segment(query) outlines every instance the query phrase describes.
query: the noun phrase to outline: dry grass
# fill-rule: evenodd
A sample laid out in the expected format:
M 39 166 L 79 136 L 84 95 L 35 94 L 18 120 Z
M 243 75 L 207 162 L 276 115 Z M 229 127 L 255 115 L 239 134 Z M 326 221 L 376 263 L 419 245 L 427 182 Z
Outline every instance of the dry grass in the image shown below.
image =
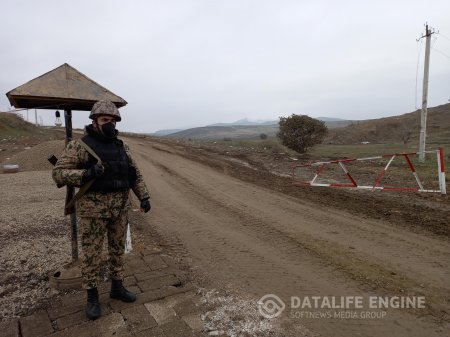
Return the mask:
M 59 139 L 63 139 L 63 134 L 59 132 L 45 128 L 40 127 L 36 127 L 35 125 L 24 120 L 19 116 L 13 113 L 0 112 L 0 139 L 20 140 L 22 141 L 27 140 L 37 139 L 42 140 Z
M 407 132 L 411 132 L 407 144 L 413 144 L 418 142 L 418 138 L 420 125 L 420 111 L 416 111 L 407 114 L 371 120 L 356 121 L 347 127 L 335 129 L 330 129 L 327 137 L 324 143 L 335 144 L 358 144 L 364 141 L 369 141 L 372 143 L 384 144 L 391 143 L 402 143 Z M 427 127 L 428 137 L 428 143 L 441 143 L 450 144 L 450 104 L 446 104 L 428 109 Z

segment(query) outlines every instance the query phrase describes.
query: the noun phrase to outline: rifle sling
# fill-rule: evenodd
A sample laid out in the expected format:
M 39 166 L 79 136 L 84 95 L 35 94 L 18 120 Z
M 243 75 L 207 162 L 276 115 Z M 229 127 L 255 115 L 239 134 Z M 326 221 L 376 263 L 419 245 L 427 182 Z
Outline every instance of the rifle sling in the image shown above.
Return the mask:
M 82 186 L 80 188 L 73 198 L 65 207 L 67 209 L 71 208 L 78 199 L 79 199 L 85 194 L 95 181 L 95 179 L 92 179 L 86 183 Z M 81 146 L 90 154 L 97 160 L 97 164 L 102 164 L 102 162 L 99 156 L 94 152 L 92 148 L 88 146 L 85 142 L 80 139 L 78 141 Z

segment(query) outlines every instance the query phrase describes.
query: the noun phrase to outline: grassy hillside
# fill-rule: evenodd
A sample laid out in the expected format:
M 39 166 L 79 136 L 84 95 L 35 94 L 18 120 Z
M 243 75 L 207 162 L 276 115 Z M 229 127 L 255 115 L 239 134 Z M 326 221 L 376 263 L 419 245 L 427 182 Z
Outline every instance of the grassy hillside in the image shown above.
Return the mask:
M 55 137 L 61 138 L 62 133 L 35 126 L 35 125 L 24 120 L 19 116 L 13 113 L 0 112 L 0 139 L 25 139 L 55 139 Z
M 332 144 L 358 144 L 364 141 L 372 143 L 399 143 L 414 144 L 418 143 L 420 124 L 420 110 L 402 115 L 378 119 L 354 122 L 346 127 L 335 129 L 330 129 L 327 137 L 325 143 Z M 427 143 L 445 144 L 449 144 L 450 140 L 450 104 L 446 104 L 428 109 L 427 130 Z
M 258 139 L 260 134 L 263 133 L 270 137 L 274 137 L 278 129 L 278 125 L 246 126 L 214 126 L 193 128 L 168 135 L 167 137 L 190 139 L 223 139 L 227 138 L 234 139 Z
M 5 159 L 10 158 L 27 147 L 33 146 L 47 140 L 51 140 L 64 139 L 64 132 L 57 131 L 35 126 L 35 125 L 25 121 L 19 116 L 12 113 L 0 112 L 0 163 L 4 161 Z
M 325 140 L 324 144 L 359 144 L 365 141 L 372 143 L 384 144 L 389 143 L 414 144 L 418 142 L 418 138 L 420 123 L 420 110 L 414 112 L 408 113 L 402 115 L 370 120 L 360 121 L 326 121 L 329 132 Z M 278 130 L 278 125 L 230 125 L 228 126 L 210 126 L 193 128 L 170 134 L 166 137 L 176 138 L 206 140 L 220 140 L 224 139 L 243 140 L 258 140 L 260 134 L 264 133 L 270 138 L 275 137 Z M 440 144 L 450 142 L 450 104 L 446 104 L 428 109 L 427 143 L 433 143 Z
M 210 126 L 193 128 L 174 133 L 168 134 L 167 137 L 204 140 L 220 140 L 224 139 L 243 140 L 248 140 L 259 139 L 260 134 L 264 133 L 270 138 L 275 137 L 278 130 L 278 124 L 273 124 L 269 125 L 230 125 L 226 126 L 222 125 L 216 126 Z M 349 125 L 352 121 L 326 121 L 325 123 L 329 129 L 341 127 Z

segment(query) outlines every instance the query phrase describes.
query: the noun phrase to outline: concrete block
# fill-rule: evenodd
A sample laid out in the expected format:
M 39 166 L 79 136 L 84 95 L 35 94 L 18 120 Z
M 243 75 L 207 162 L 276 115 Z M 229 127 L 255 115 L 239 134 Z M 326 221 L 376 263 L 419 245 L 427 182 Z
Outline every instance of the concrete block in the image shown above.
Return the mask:
M 144 261 L 141 257 L 134 256 L 127 259 L 125 259 L 124 266 L 124 274 L 126 277 L 132 275 L 136 273 L 141 273 L 152 270 L 150 268 Z
M 174 294 L 167 297 L 165 299 L 170 307 L 174 307 L 179 304 L 187 300 L 192 300 L 194 297 L 194 292 L 191 290 L 186 292 Z
M 168 268 L 161 270 L 149 271 L 142 273 L 138 273 L 134 274 L 134 275 L 138 282 L 139 281 L 143 281 L 152 278 L 164 276 L 172 274 L 174 274 L 173 270 L 169 268 Z
M 65 337 L 69 336 L 84 337 L 120 337 L 131 336 L 127 328 L 124 320 L 121 314 L 117 313 L 113 313 L 108 315 L 100 317 L 100 318 L 94 321 L 88 321 L 79 325 L 76 325 L 67 329 L 56 332 L 50 337 Z
M 146 255 L 148 256 L 144 256 L 143 259 L 148 266 L 149 266 L 151 270 L 158 270 L 163 269 L 168 267 L 168 266 L 159 255 Z
M 162 300 L 160 301 L 156 301 L 144 304 L 146 309 L 147 309 L 151 316 L 153 316 L 157 323 L 159 324 L 163 324 L 171 321 L 178 318 L 177 317 L 175 311 L 170 307 L 168 306 L 166 301 Z
M 63 297 L 61 303 L 56 303 L 52 305 L 52 308 L 48 309 L 48 314 L 51 320 L 55 320 L 60 317 L 63 317 L 68 315 L 79 311 L 84 309 L 86 304 L 86 298 L 87 298 L 86 294 L 78 294 L 75 296 L 71 295 L 67 297 Z
M 89 321 L 85 313 L 85 309 L 82 310 L 65 316 L 64 316 L 57 319 L 56 322 L 58 330 L 62 330 L 84 322 L 88 322 Z M 102 317 L 107 315 L 110 314 L 111 311 L 107 302 L 105 301 L 100 300 L 101 304 Z
M 203 330 L 204 328 L 204 326 L 199 314 L 190 314 L 192 315 L 187 315 L 182 317 L 181 319 L 185 322 L 186 322 L 189 327 L 194 331 L 199 332 Z
M 187 323 L 182 320 L 175 320 L 161 325 L 161 329 L 162 329 L 165 335 L 173 337 L 189 337 L 194 336 L 194 334 L 190 327 L 189 327 Z
M 153 278 L 138 282 L 138 286 L 144 291 L 157 289 L 165 287 L 170 286 L 180 285 L 181 283 L 177 277 L 175 275 L 171 274 L 172 275 L 169 275 L 158 277 Z
M 163 249 L 159 247 L 154 247 L 151 249 L 147 249 L 147 248 L 140 252 L 141 255 L 144 256 L 150 255 L 159 254 L 163 251 Z
M 129 286 L 126 286 L 127 290 L 128 290 L 136 294 L 138 294 L 142 293 L 142 290 L 137 286 L 139 285 L 133 285 Z
M 156 327 L 148 330 L 145 330 L 135 334 L 134 336 L 139 337 L 171 337 L 166 335 L 165 335 L 161 328 L 160 327 Z
M 115 311 L 120 311 L 126 308 L 128 308 L 144 304 L 145 303 L 161 299 L 167 296 L 167 290 L 166 292 L 158 290 L 153 290 L 155 291 L 148 291 L 137 295 L 137 298 L 135 302 L 130 303 L 126 303 L 118 300 L 112 299 L 111 298 L 110 304 L 111 308 Z
M 163 260 L 166 265 L 173 268 L 177 268 L 177 264 L 175 260 L 171 257 L 167 255 L 160 255 L 162 260 Z
M 137 283 L 137 281 L 134 275 L 130 275 L 132 276 L 125 277 L 123 281 L 123 284 L 126 286 L 136 285 Z
M 158 324 L 154 318 L 151 315 L 147 309 L 142 305 L 124 309 L 121 312 L 125 320 L 127 325 L 133 333 L 139 332 L 144 330 L 148 330 L 157 326 Z
M 19 337 L 19 320 L 16 318 L 3 322 L 0 323 L 0 331 L 2 336 L 5 337 Z
M 137 295 L 137 300 L 132 303 L 127 303 L 112 299 L 109 304 L 114 311 L 121 311 L 122 309 L 142 304 L 165 298 L 165 297 L 187 292 L 191 291 L 195 288 L 191 284 L 187 284 L 182 287 L 169 287 L 162 289 L 147 291 Z
M 53 332 L 53 328 L 49 317 L 46 311 L 42 310 L 37 312 L 30 316 L 20 318 L 20 324 L 22 335 L 24 337 L 35 337 L 44 336 L 49 334 Z
M 200 306 L 196 305 L 192 299 L 185 299 L 174 305 L 173 307 L 177 314 L 180 316 L 190 315 L 195 314 L 199 314 L 201 310 L 200 311 Z

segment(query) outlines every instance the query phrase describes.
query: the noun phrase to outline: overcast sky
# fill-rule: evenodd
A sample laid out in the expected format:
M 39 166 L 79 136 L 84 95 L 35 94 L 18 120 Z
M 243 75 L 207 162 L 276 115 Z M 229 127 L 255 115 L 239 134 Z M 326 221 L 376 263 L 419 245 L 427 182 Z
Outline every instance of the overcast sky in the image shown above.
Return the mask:
M 289 115 L 293 113 L 353 119 L 375 118 L 413 111 L 420 102 L 425 43 L 415 42 L 424 32 L 425 21 L 441 32 L 432 37 L 429 96 L 429 107 L 446 103 L 450 98 L 450 1 L 383 0 L 325 1 L 279 0 L 199 0 L 122 1 L 1 0 L 0 110 L 6 111 L 10 108 L 6 92 L 66 62 L 129 102 L 122 110 L 123 119 L 118 130 L 150 132 L 162 129 L 205 125 L 218 122 L 230 122 L 243 118 L 267 120 Z M 74 127 L 80 127 L 89 122 L 87 112 L 74 112 Z M 418 103 L 415 95 L 418 52 L 420 45 Z M 38 111 L 46 123 L 54 122 L 53 112 Z

